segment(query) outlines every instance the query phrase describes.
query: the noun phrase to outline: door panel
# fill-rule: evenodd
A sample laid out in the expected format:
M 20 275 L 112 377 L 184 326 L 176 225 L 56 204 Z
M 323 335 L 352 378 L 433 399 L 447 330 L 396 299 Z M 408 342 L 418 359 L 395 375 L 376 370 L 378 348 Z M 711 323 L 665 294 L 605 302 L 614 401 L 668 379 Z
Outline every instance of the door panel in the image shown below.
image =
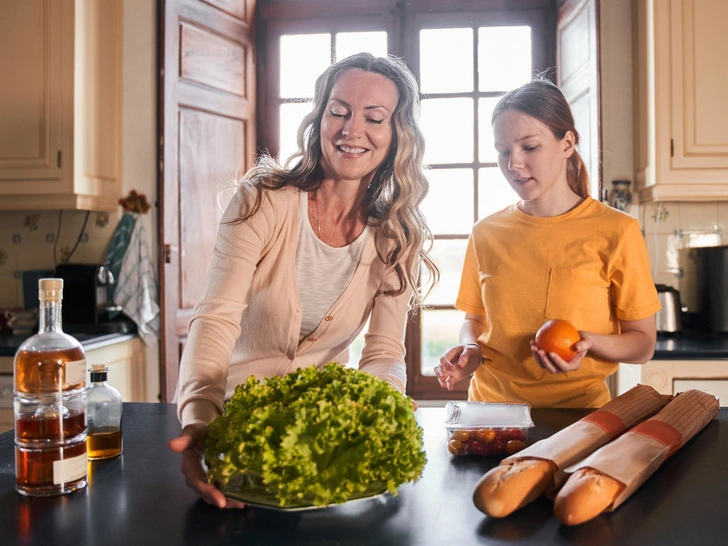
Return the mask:
M 255 52 L 253 28 L 255 0 L 166 0 L 161 4 L 160 93 L 160 201 L 161 221 L 160 246 L 163 256 L 160 278 L 163 322 L 162 335 L 162 399 L 170 402 L 176 388 L 180 355 L 186 341 L 186 328 L 194 305 L 199 298 L 210 261 L 221 213 L 217 198 L 220 191 L 251 166 L 255 155 Z
M 202 293 L 205 275 L 212 258 L 213 244 L 216 236 L 218 224 L 222 216 L 222 210 L 218 204 L 218 195 L 233 183 L 234 174 L 245 165 L 245 135 L 246 125 L 244 121 L 184 108 L 180 110 L 179 127 L 179 156 L 180 216 L 183 220 L 180 224 L 180 309 L 189 309 L 199 300 Z
M 572 107 L 576 128 L 580 135 L 580 144 L 578 148 L 589 174 L 590 182 L 590 194 L 595 198 L 602 196 L 601 165 L 601 146 L 599 92 L 598 11 L 598 0 L 560 0 L 557 28 L 557 83 Z

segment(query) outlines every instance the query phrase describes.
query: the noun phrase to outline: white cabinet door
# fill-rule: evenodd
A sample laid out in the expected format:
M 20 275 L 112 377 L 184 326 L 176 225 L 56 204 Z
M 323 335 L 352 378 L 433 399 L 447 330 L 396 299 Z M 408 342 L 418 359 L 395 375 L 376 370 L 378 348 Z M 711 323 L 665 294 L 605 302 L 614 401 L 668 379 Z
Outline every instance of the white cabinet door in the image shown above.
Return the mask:
M 703 390 L 720 397 L 723 403 L 728 402 L 728 360 L 693 360 L 689 361 L 667 360 L 653 360 L 643 365 L 620 364 L 616 380 L 616 389 L 612 394 L 616 396 L 622 394 L 639 383 L 653 387 L 659 392 L 665 394 L 675 394 L 682 391 L 693 389 Z
M 717 396 L 721 401 L 723 406 L 728 400 L 728 379 L 702 379 L 698 380 L 692 379 L 686 379 L 682 380 L 675 380 L 673 383 L 673 388 L 675 393 L 681 392 L 693 389 L 701 390 Z
M 724 0 L 672 0 L 670 5 L 671 27 L 673 35 L 671 41 L 671 101 L 673 150 L 672 169 L 728 169 L 728 108 L 726 104 L 726 90 L 728 86 L 728 62 L 724 56 L 728 46 L 728 34 L 725 27 L 728 22 L 728 3 Z
M 108 383 L 119 391 L 124 402 L 146 402 L 146 370 L 143 345 L 139 337 L 129 341 L 106 346 L 98 349 L 86 350 L 87 366 L 89 370 L 93 364 L 102 364 L 108 366 Z M 90 385 L 90 377 L 87 375 L 87 385 Z
M 123 190 L 121 172 L 122 27 L 123 3 L 103 0 L 65 1 L 0 1 L 0 131 L 0 210 L 34 210 L 67 209 L 116 211 Z
M 728 86 L 728 66 L 724 52 L 728 50 L 728 34 L 725 30 L 725 23 L 728 19 L 728 2 L 720 0 L 637 0 L 636 61 L 637 105 L 635 114 L 636 132 L 636 175 L 640 201 L 689 201 L 728 200 L 728 107 L 725 99 Z

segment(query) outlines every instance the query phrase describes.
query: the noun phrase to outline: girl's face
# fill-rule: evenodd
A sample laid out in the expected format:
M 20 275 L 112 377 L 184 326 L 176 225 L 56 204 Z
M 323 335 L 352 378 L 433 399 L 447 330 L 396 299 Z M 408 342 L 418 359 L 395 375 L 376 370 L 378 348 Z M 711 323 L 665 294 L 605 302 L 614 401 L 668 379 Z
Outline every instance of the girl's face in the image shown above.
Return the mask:
M 497 152 L 499 166 L 506 179 L 523 201 L 535 201 L 547 196 L 549 200 L 564 197 L 571 193 L 567 179 L 567 161 L 574 151 L 574 134 L 568 130 L 563 139 L 558 140 L 547 125 L 524 113 L 510 109 L 498 114 L 493 123 L 494 139 Z
M 322 159 L 325 176 L 338 180 L 363 181 L 368 184 L 390 153 L 393 136 L 392 116 L 397 106 L 399 97 L 395 83 L 380 74 L 369 72 L 359 69 L 350 69 L 339 76 L 331 91 L 321 122 L 321 137 Z

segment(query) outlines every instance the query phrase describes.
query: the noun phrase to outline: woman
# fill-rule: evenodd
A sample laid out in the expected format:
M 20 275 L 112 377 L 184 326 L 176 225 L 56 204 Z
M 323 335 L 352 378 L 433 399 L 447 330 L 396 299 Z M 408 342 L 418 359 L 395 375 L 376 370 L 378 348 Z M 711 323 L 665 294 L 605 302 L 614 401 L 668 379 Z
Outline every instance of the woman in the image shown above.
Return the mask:
M 419 267 L 424 264 L 435 281 L 439 273 L 422 246 L 431 235 L 417 207 L 428 190 L 422 164 L 424 141 L 417 119 L 419 104 L 416 80 L 400 60 L 361 53 L 332 65 L 316 82 L 313 112 L 304 119 L 298 133 L 298 151 L 283 168 L 266 156 L 246 176 L 224 214 L 202 300 L 196 306 L 181 364 L 176 400 L 183 429 L 181 436 L 170 441 L 171 450 L 183 453 L 182 469 L 188 484 L 208 502 L 221 507 L 242 507 L 241 503 L 226 498 L 206 480 L 200 457 L 208 423 L 223 411 L 224 402 L 249 375 L 260 378 L 286 374 L 298 368 L 348 360 L 348 346 L 370 320 L 359 368 L 383 379 L 404 393 L 406 380 L 404 339 L 405 323 L 411 300 L 422 301 L 416 290 Z
M 534 80 L 504 95 L 494 109 L 492 123 L 500 169 L 521 201 L 475 224 L 468 245 L 456 307 L 466 312 L 458 346 L 448 349 L 434 370 L 442 387 L 452 389 L 454 383 L 472 375 L 468 399 L 479 401 L 525 401 L 536 407 L 599 407 L 611 398 L 604 378 L 616 371 L 619 362 L 644 363 L 653 355 L 656 337 L 654 314 L 661 308 L 651 276 L 647 251 L 637 220 L 590 198 L 587 172 L 576 149 L 579 139 L 569 106 L 559 89 L 548 80 Z M 575 346 L 577 353 L 568 363 L 553 352 L 548 354 L 536 347 L 533 338 L 540 326 L 550 319 L 566 319 L 578 329 L 581 339 Z

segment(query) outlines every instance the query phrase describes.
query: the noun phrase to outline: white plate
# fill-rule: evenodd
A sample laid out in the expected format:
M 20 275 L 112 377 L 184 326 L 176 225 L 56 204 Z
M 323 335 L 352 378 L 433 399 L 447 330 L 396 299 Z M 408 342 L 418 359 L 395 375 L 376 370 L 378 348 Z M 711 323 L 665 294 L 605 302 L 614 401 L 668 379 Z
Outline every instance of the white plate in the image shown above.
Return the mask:
M 249 506 L 266 509 L 285 512 L 301 512 L 317 510 L 334 507 L 347 506 L 357 502 L 375 499 L 381 497 L 388 492 L 385 490 L 380 492 L 353 498 L 343 503 L 324 505 L 326 506 L 304 505 L 280 506 L 277 500 L 270 495 L 266 494 L 262 494 L 250 491 L 244 492 L 236 492 L 226 491 L 224 487 L 222 491 L 228 497 L 239 500 Z
M 379 485 L 375 487 L 371 487 L 366 491 L 342 503 L 336 503 L 323 506 L 317 506 L 309 504 L 297 504 L 286 506 L 280 506 L 279 501 L 274 495 L 257 487 L 245 487 L 244 483 L 250 484 L 251 483 L 246 477 L 241 477 L 237 482 L 233 481 L 219 488 L 228 497 L 241 501 L 250 506 L 288 512 L 317 510 L 337 506 L 349 505 L 356 502 L 374 499 L 384 495 L 387 491 L 385 486 Z

